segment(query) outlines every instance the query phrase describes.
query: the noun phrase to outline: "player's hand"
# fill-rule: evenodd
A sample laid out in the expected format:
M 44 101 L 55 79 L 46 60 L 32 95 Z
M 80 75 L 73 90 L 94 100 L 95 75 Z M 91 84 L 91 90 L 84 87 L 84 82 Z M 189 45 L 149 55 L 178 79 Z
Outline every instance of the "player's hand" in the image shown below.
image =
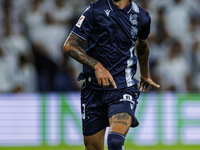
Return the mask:
M 150 85 L 157 88 L 161 88 L 159 87 L 161 86 L 153 82 L 151 78 L 149 77 L 145 78 L 141 76 L 140 79 L 139 86 L 141 93 L 143 90 L 144 94 L 147 90 L 147 89 L 149 86 Z
M 114 81 L 112 76 L 108 70 L 103 67 L 101 63 L 98 63 L 94 68 L 96 77 L 98 82 L 98 85 L 103 87 L 104 88 L 109 86 L 110 85 L 109 81 L 110 81 L 115 89 L 117 88 L 115 81 Z

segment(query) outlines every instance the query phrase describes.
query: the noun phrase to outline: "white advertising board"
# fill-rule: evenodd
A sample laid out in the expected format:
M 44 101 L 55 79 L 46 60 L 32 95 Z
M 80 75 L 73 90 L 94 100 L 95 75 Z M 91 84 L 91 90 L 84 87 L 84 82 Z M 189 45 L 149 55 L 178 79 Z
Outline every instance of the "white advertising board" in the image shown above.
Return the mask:
M 82 138 L 81 118 L 80 93 L 55 94 L 30 94 L 8 95 L 0 95 L 0 146 L 39 146 L 43 144 L 52 145 L 56 146 L 61 144 L 72 145 L 83 145 Z M 200 94 L 185 94 L 163 93 L 162 94 L 152 93 L 148 94 L 142 94 L 139 99 L 139 102 L 136 114 L 140 124 L 137 128 L 130 129 L 128 134 L 126 140 L 136 145 L 155 145 L 159 144 L 170 145 L 180 144 L 193 145 L 200 145 Z

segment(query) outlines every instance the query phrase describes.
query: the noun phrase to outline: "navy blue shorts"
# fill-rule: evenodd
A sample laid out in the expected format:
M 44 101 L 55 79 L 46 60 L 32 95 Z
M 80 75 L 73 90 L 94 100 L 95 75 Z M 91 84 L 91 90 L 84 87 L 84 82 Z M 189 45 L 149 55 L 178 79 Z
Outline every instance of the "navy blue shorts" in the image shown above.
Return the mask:
M 135 113 L 136 107 L 138 103 L 137 100 L 139 96 L 140 93 L 136 84 L 134 86 L 121 89 L 113 90 L 99 90 L 91 89 L 87 87 L 83 87 L 81 92 L 82 120 L 83 135 L 87 136 L 96 134 L 96 133 L 109 126 L 109 118 L 118 113 L 126 112 L 132 116 L 133 117 L 133 121 L 132 122 L 131 127 L 135 127 L 139 125 L 139 124 L 136 117 L 135 118 Z

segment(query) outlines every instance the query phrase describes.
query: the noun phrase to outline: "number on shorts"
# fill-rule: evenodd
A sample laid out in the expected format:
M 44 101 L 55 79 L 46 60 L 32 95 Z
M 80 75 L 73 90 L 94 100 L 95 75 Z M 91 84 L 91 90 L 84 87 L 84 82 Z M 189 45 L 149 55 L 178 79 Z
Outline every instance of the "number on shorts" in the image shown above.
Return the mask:
M 82 104 L 82 108 L 83 106 L 82 111 L 82 116 L 83 120 L 84 120 L 86 116 L 85 115 L 85 104 Z

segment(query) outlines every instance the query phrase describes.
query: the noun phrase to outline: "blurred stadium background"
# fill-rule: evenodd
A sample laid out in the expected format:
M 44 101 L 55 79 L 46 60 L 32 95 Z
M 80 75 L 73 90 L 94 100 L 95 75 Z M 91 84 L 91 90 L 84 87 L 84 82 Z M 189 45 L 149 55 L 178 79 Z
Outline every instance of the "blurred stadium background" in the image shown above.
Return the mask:
M 84 149 L 82 139 L 81 129 L 80 96 L 80 91 L 82 83 L 78 83 L 76 79 L 82 68 L 80 64 L 68 57 L 63 55 L 62 50 L 62 46 L 70 31 L 82 13 L 92 0 L 0 0 L 0 150 L 30 150 L 34 149 L 53 150 L 76 150 Z M 129 131 L 126 142 L 126 150 L 161 149 L 189 150 L 200 149 L 200 42 L 200 0 L 133 0 L 150 13 L 152 18 L 151 33 L 148 40 L 151 48 L 150 61 L 151 76 L 153 80 L 161 85 L 160 89 L 150 88 L 147 94 L 141 94 L 137 111 L 137 115 L 140 122 L 140 126 Z M 82 45 L 83 49 L 87 49 L 87 43 L 83 41 Z M 139 69 L 135 77 L 139 80 Z

